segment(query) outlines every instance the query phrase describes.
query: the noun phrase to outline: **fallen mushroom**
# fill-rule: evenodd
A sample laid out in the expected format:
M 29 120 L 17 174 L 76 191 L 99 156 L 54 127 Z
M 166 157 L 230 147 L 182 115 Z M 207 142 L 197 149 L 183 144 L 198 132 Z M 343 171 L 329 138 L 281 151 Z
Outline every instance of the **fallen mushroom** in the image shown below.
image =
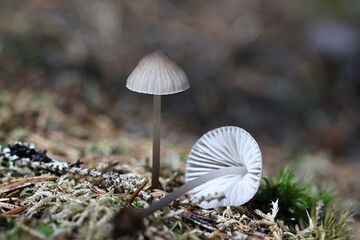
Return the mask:
M 226 126 L 211 131 L 202 136 L 193 147 L 190 153 L 187 161 L 185 179 L 189 183 L 207 175 L 218 172 L 219 177 L 212 180 L 208 178 L 206 182 L 190 191 L 191 198 L 197 198 L 218 192 L 222 192 L 226 195 L 221 201 L 213 200 L 209 202 L 202 202 L 198 205 L 204 208 L 212 208 L 220 206 L 231 206 L 242 205 L 251 199 L 256 193 L 260 185 L 262 174 L 262 158 L 260 148 L 252 136 L 242 128 L 230 126 Z
M 160 160 L 160 141 L 161 119 L 161 95 L 167 95 L 181 92 L 189 88 L 188 80 L 183 70 L 162 50 L 157 50 L 142 58 L 137 66 L 130 75 L 127 80 L 126 88 L 136 92 L 154 95 L 153 104 L 153 155 L 152 178 L 152 188 L 158 188 L 159 184 Z
M 146 217 L 170 203 L 186 192 L 190 191 L 191 198 L 196 198 L 217 193 L 223 193 L 225 197 L 220 200 L 216 199 L 206 202 L 200 202 L 199 206 L 205 208 L 210 208 L 222 206 L 231 206 L 242 205 L 251 199 L 255 194 L 259 188 L 262 175 L 262 158 L 259 146 L 250 134 L 240 128 L 231 126 L 218 128 L 207 133 L 200 138 L 192 148 L 188 158 L 185 177 L 187 183 L 182 186 L 151 206 L 140 211 L 124 209 L 116 216 L 114 222 L 117 230 L 121 233 L 120 219 L 126 218 L 127 220 L 131 219 L 130 215 L 134 218 L 134 222 L 138 223 L 140 218 Z

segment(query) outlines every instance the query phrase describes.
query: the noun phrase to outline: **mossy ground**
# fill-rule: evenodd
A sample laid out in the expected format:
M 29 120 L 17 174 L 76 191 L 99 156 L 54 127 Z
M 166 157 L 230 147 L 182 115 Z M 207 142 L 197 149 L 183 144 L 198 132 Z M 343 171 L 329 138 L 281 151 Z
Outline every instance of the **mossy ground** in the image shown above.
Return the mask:
M 22 211 L 0 219 L 0 239 L 34 239 L 34 237 L 48 239 L 110 239 L 112 230 L 111 220 L 118 211 L 127 204 L 132 194 L 145 179 L 150 179 L 149 162 L 151 147 L 151 140 L 145 136 L 120 130 L 107 116 L 87 114 L 87 119 L 80 119 L 67 115 L 56 107 L 49 95 L 24 91 L 14 100 L 11 93 L 3 91 L 0 95 L 0 109 L 1 145 L 5 146 L 15 140 L 20 140 L 35 144 L 38 149 L 46 149 L 49 156 L 61 161 L 75 163 L 78 158 L 89 168 L 96 168 L 101 172 L 117 171 L 124 181 L 120 184 L 116 182 L 73 174 L 63 174 L 56 180 L 38 182 L 13 192 L 11 197 L 19 198 L 22 202 L 12 201 L 7 202 L 24 207 Z M 279 165 L 285 165 L 280 159 L 292 160 L 280 154 L 279 148 L 263 146 L 265 177 L 258 195 L 255 199 L 244 206 L 214 209 L 209 211 L 198 208 L 194 203 L 189 203 L 186 196 L 144 220 L 145 228 L 144 233 L 134 232 L 135 235 L 143 234 L 151 239 L 159 238 L 166 239 L 183 238 L 181 239 L 228 238 L 277 239 L 277 236 L 284 239 L 296 238 L 301 239 L 300 235 L 310 239 L 330 239 L 334 236 L 341 236 L 343 240 L 348 238 L 348 215 L 340 209 L 337 203 L 329 204 L 333 199 L 330 194 L 314 189 L 315 185 L 308 181 L 306 176 L 302 179 L 296 176 L 300 171 L 281 171 L 276 175 L 273 170 Z M 196 137 L 183 137 L 178 132 L 180 140 L 162 140 L 162 167 L 161 190 L 151 191 L 147 185 L 131 204 L 131 208 L 140 208 L 148 206 L 154 198 L 160 198 L 184 183 L 184 169 L 187 154 Z M 51 175 L 51 173 L 34 169 L 19 169 L 18 173 L 8 176 L 9 168 L 0 167 L 1 183 L 22 177 Z M 308 157 L 296 158 L 293 169 L 303 169 L 296 161 L 302 163 L 307 161 Z M 334 173 L 342 178 L 354 176 L 346 172 Z M 309 221 L 306 211 L 312 220 L 312 228 L 307 228 Z M 8 198 L 9 193 L 1 193 L 1 198 Z M 278 208 L 271 204 L 278 199 Z M 339 186 L 346 186 L 344 182 L 339 182 Z M 348 171 L 357 169 L 349 167 Z M 1 208 L 2 212 L 9 210 Z
M 1 197 L 9 199 L 4 201 L 22 208 L 20 214 L 7 216 L 4 209 L 1 237 L 5 239 L 30 239 L 34 237 L 42 239 L 60 239 L 64 238 L 79 239 L 111 239 L 113 231 L 120 231 L 114 227 L 114 215 L 126 206 L 133 208 L 143 208 L 149 206 L 154 199 L 165 197 L 166 191 L 152 191 L 147 184 L 131 202 L 131 197 L 137 188 L 149 177 L 149 173 L 141 163 L 134 159 L 132 165 L 125 167 L 113 162 L 99 164 L 97 170 L 102 171 L 120 173 L 120 175 L 114 174 L 114 179 L 107 179 L 76 175 L 69 173 L 64 173 L 51 181 L 47 177 L 54 172 L 41 169 L 18 169 L 11 172 L 7 167 L 3 167 L 0 173 L 2 178 Z M 121 230 L 134 237 L 143 235 L 152 239 L 160 238 L 165 239 L 202 239 L 206 238 L 227 239 L 243 238 L 262 239 L 350 239 L 351 233 L 348 221 L 350 210 L 342 211 L 333 203 L 329 204 L 333 199 L 331 192 L 313 191 L 313 184 L 309 181 L 305 182 L 294 177 L 291 171 L 285 169 L 279 171 L 276 177 L 263 179 L 259 192 L 253 200 L 243 206 L 203 210 L 190 201 L 185 196 L 144 220 L 144 229 L 129 225 Z M 25 174 L 28 180 L 38 174 L 44 179 L 39 178 L 30 186 L 23 187 L 5 192 L 6 181 L 13 181 Z M 182 174 L 167 172 L 170 177 L 161 179 L 162 186 L 170 192 L 181 185 Z

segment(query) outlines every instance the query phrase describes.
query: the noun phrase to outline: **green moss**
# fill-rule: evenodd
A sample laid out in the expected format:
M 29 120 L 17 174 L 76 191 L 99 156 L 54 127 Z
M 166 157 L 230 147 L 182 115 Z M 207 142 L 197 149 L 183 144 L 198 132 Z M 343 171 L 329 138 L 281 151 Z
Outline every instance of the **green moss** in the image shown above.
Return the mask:
M 322 201 L 326 207 L 333 198 L 332 193 L 325 191 L 317 191 L 313 190 L 313 184 L 311 180 L 307 181 L 294 177 L 293 171 L 286 168 L 284 169 L 279 169 L 276 177 L 268 178 L 264 178 L 261 185 L 258 193 L 251 203 L 251 208 L 257 208 L 266 212 L 268 207 L 268 202 L 279 200 L 279 211 L 277 217 L 290 224 L 295 224 L 302 220 L 307 220 L 307 211 L 310 212 L 313 206 Z
M 140 202 L 139 204 L 139 199 L 137 198 L 135 198 L 131 204 L 133 207 L 137 208 L 141 207 Z
M 36 227 L 36 230 L 41 233 L 47 236 L 51 235 L 54 231 L 54 230 L 50 225 L 46 225 L 40 224 L 40 225 Z
M 117 205 L 119 204 L 119 199 L 115 197 L 113 198 L 111 198 L 107 199 L 108 202 L 112 204 Z

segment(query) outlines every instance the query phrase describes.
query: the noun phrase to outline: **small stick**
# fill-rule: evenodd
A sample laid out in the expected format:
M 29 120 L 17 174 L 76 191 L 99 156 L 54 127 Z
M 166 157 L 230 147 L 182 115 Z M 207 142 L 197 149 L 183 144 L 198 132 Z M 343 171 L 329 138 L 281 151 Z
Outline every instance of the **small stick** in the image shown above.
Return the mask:
M 0 215 L 3 216 L 15 216 L 15 215 L 23 210 L 23 207 L 18 207 L 14 209 L 12 209 L 1 214 Z
M 170 181 L 174 181 L 177 176 L 178 176 L 178 172 L 174 172 L 170 178 Z
M 0 203 L 0 207 L 7 209 L 14 209 L 19 208 L 19 206 L 12 204 L 1 202 Z
M 33 183 L 26 180 L 23 180 L 23 181 L 12 183 L 5 184 L 1 186 L 0 187 L 0 193 L 4 193 L 8 192 L 22 188 L 26 187 L 33 184 Z
M 150 189 L 151 187 L 152 189 L 152 185 L 151 184 L 143 188 L 144 191 L 146 191 Z
M 51 181 L 57 180 L 59 178 L 56 176 L 37 176 L 33 177 L 25 178 L 20 178 L 12 180 L 10 180 L 10 183 L 22 181 L 26 180 L 29 181 L 34 182 Z
M 145 180 L 134 193 L 133 193 L 126 206 L 129 207 L 130 207 L 131 204 L 135 198 L 141 190 L 141 189 L 145 188 L 144 187 L 149 181 L 150 180 L 146 179 Z
M 300 230 L 298 224 L 296 224 L 295 227 L 296 232 L 299 233 L 300 233 Z M 298 236 L 303 240 L 305 240 L 305 238 L 301 235 Z
M 216 223 L 216 219 L 204 216 L 199 215 L 192 213 L 193 214 L 200 219 L 204 220 L 208 222 L 211 222 Z
M 182 213 L 182 215 L 181 216 L 186 219 L 189 220 L 194 223 L 202 227 L 211 231 L 215 231 L 218 229 L 212 226 L 207 222 L 202 219 L 198 218 L 197 215 L 196 215 L 192 213 Z
M 130 193 L 116 193 L 113 195 L 118 196 L 125 196 L 129 194 Z
M 57 186 L 65 195 L 66 193 L 63 189 L 59 183 L 57 183 Z
M 0 202 L 13 201 L 23 201 L 21 199 L 17 198 L 2 198 L 1 197 Z
M 91 192 L 95 194 L 104 194 L 107 192 L 103 191 L 98 191 L 101 189 L 97 190 L 99 189 L 95 189 L 97 188 L 89 182 L 86 181 L 85 183 L 87 184 L 90 189 Z
M 274 229 L 272 226 L 269 226 L 269 228 L 271 232 L 275 238 L 277 240 L 282 240 L 282 239 Z
M 19 191 L 21 190 L 16 190 L 12 192 L 7 195 L 8 198 L 11 198 L 21 192 Z

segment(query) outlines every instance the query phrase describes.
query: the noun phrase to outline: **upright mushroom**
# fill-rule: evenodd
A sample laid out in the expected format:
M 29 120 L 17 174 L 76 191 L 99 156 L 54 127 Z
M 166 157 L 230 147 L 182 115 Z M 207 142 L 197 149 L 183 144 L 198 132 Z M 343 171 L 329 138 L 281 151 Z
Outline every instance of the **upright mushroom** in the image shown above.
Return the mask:
M 157 50 L 142 58 L 127 80 L 126 87 L 131 90 L 136 92 L 154 95 L 153 104 L 153 136 L 152 183 L 152 188 L 158 188 L 159 184 L 160 160 L 160 141 L 161 119 L 161 95 L 169 95 L 184 91 L 190 87 L 189 83 L 185 73 L 163 50 Z

